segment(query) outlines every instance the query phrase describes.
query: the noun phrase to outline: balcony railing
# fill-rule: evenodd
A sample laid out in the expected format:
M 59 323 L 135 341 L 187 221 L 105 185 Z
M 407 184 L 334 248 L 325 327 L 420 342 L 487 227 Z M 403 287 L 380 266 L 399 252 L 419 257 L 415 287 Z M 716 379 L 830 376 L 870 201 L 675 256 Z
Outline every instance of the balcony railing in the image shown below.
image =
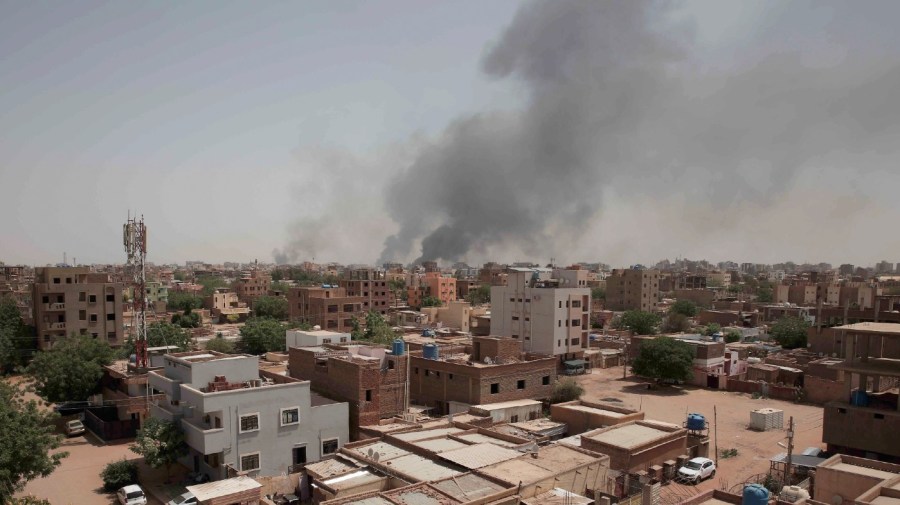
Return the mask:
M 175 381 L 155 372 L 150 372 L 148 375 L 149 386 L 168 395 L 171 400 L 180 400 L 181 392 L 180 381 Z
M 204 455 L 207 455 L 222 452 L 226 444 L 225 432 L 223 428 L 214 428 L 204 425 L 197 425 L 185 419 L 181 423 L 185 436 L 185 440 L 188 445 Z
M 47 303 L 49 304 L 44 304 L 44 309 L 48 311 L 60 311 L 65 310 L 65 303 Z
M 66 327 L 66 323 L 64 322 L 54 322 L 48 324 L 48 328 L 51 329 L 65 329 Z

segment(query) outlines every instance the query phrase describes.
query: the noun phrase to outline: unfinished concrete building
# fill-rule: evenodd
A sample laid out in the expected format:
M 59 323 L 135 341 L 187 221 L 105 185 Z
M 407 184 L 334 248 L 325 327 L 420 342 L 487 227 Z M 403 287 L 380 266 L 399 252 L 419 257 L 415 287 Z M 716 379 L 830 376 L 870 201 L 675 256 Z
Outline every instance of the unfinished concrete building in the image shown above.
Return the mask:
M 342 332 L 350 332 L 353 327 L 353 319 L 359 317 L 364 317 L 363 304 L 366 300 L 360 296 L 350 296 L 345 288 L 327 285 L 320 287 L 310 287 L 292 288 L 288 294 L 289 318 L 293 321 L 302 321 L 329 331 Z

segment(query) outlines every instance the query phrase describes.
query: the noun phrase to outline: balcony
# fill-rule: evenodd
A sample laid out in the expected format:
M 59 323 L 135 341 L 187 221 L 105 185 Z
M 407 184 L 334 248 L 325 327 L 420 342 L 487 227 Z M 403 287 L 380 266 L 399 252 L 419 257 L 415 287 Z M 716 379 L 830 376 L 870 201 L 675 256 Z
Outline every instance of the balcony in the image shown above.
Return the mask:
M 900 411 L 856 406 L 847 403 L 833 402 L 825 405 L 823 420 L 823 433 L 822 440 L 830 446 L 849 448 L 876 453 L 885 454 L 895 457 L 900 457 L 900 448 L 896 441 L 896 435 L 900 430 Z
M 222 452 L 226 444 L 226 438 L 224 428 L 213 428 L 203 423 L 196 424 L 185 419 L 181 424 L 185 436 L 185 440 L 188 445 L 197 451 L 205 455 L 208 455 Z
M 182 416 L 182 410 L 178 407 L 170 405 L 164 399 L 150 405 L 150 416 L 171 422 L 177 422 Z
M 65 303 L 47 303 L 49 304 L 44 304 L 44 310 L 47 311 L 61 311 L 65 310 Z
M 167 378 L 156 372 L 150 372 L 148 375 L 148 381 L 151 388 L 161 391 L 171 399 L 177 401 L 181 399 L 181 382 Z
M 66 322 L 54 322 L 52 323 L 48 323 L 48 326 L 47 324 L 48 329 L 59 330 L 65 330 L 66 326 Z

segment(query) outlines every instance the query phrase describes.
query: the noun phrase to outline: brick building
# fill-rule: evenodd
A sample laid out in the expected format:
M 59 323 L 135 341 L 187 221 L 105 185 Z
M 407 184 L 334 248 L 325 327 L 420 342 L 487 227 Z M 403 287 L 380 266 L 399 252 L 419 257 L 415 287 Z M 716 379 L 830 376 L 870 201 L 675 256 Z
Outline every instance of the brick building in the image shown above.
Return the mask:
M 43 350 L 49 349 L 58 338 L 73 334 L 86 334 L 105 339 L 111 346 L 121 346 L 124 342 L 125 334 L 123 312 L 123 284 L 113 282 L 108 274 L 94 273 L 86 267 L 49 267 L 36 269 L 32 300 L 34 320 L 39 348 Z
M 393 297 L 384 271 L 379 271 L 372 269 L 349 269 L 344 271 L 343 277 L 339 279 L 339 286 L 345 289 L 348 297 L 362 297 L 362 309 L 365 313 L 372 309 L 386 316 Z
M 605 309 L 616 311 L 625 311 L 630 310 L 653 311 L 659 300 L 659 270 L 617 269 L 606 279 L 607 284 Z
M 432 407 L 437 414 L 448 413 L 450 401 L 456 404 L 475 405 L 523 399 L 543 399 L 551 397 L 553 385 L 556 381 L 556 360 L 552 356 L 523 353 L 520 340 L 502 337 L 473 337 L 470 352 L 441 355 L 439 348 L 437 359 L 428 359 L 423 356 L 429 352 L 427 348 L 420 352 L 413 352 L 410 357 L 410 383 L 409 387 L 411 403 Z
M 288 374 L 292 377 L 310 381 L 312 389 L 328 397 L 349 403 L 350 431 L 352 439 L 357 439 L 360 426 L 378 424 L 381 419 L 389 418 L 402 414 L 405 410 L 405 394 L 407 355 L 396 356 L 379 347 L 361 346 L 349 346 L 344 348 L 336 346 L 294 347 L 289 348 Z
M 333 286 L 307 287 L 293 288 L 288 292 L 289 314 L 290 320 L 307 322 L 312 325 L 317 325 L 326 330 L 340 332 L 351 332 L 354 318 L 364 316 L 363 307 L 364 297 L 358 296 L 349 296 L 345 288 Z
M 219 323 L 224 323 L 233 321 L 245 320 L 249 315 L 250 309 L 245 302 L 240 301 L 238 295 L 229 288 L 218 288 L 211 295 L 204 299 L 204 307 L 210 310 L 211 317 Z
M 271 277 L 267 274 L 256 269 L 246 272 L 235 282 L 234 289 L 240 301 L 252 306 L 253 302 L 259 297 L 267 295 L 271 284 Z
M 413 307 L 421 307 L 424 299 L 427 297 L 432 297 L 438 299 L 444 305 L 448 304 L 452 301 L 456 300 L 456 279 L 452 277 L 448 277 L 442 276 L 440 272 L 429 271 L 407 288 L 408 299 L 407 304 Z

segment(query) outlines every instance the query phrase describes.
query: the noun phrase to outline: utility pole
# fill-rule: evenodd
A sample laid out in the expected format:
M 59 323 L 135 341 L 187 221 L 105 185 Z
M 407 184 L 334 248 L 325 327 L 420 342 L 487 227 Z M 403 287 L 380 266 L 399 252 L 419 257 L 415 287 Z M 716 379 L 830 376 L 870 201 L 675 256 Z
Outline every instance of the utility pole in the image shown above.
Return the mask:
M 718 440 L 717 431 L 717 409 L 714 404 L 714 423 L 713 429 L 714 427 L 714 442 L 715 460 L 716 468 L 718 468 L 718 463 L 719 453 L 717 444 Z
M 794 425 L 793 418 L 792 415 L 789 419 L 789 429 L 787 435 L 788 440 L 787 451 L 787 456 L 785 468 L 785 485 L 791 485 L 790 474 L 791 476 L 792 456 L 793 445 L 794 429 Z

